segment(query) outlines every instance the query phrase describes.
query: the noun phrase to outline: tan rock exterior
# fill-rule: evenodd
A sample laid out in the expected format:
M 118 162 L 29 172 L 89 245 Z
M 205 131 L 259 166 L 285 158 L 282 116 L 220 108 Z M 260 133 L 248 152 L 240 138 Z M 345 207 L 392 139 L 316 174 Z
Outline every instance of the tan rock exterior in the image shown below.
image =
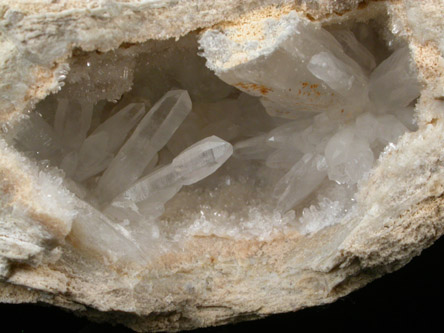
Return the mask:
M 105 51 L 118 47 L 122 42 L 131 43 L 182 36 L 192 30 L 231 20 L 255 9 L 263 13 L 270 4 L 291 6 L 312 18 L 326 23 L 365 19 L 377 15 L 389 14 L 388 24 L 400 37 L 409 40 L 424 88 L 417 107 L 420 127 L 418 131 L 404 136 L 396 149 L 388 152 L 381 158 L 367 183 L 359 192 L 361 218 L 325 229 L 311 236 L 287 235 L 269 242 L 239 241 L 209 237 L 196 238 L 188 243 L 183 252 L 163 256 L 149 267 L 109 267 L 94 258 L 81 255 L 69 242 L 70 223 L 64 219 L 63 212 L 53 212 L 45 208 L 43 199 L 36 199 L 36 176 L 26 161 L 0 141 L 1 205 L 0 244 L 0 270 L 3 280 L 0 290 L 0 301 L 13 303 L 41 301 L 74 310 L 89 316 L 122 323 L 138 331 L 155 330 L 181 330 L 260 317 L 273 313 L 292 311 L 305 307 L 332 302 L 384 274 L 400 268 L 444 233 L 444 213 L 443 209 L 444 175 L 443 122 L 444 92 L 443 25 L 435 16 L 428 22 L 429 13 L 443 12 L 444 1 L 387 1 L 329 0 L 285 2 L 271 1 L 192 0 L 182 1 L 80 1 L 66 0 L 54 4 L 40 3 L 31 6 L 19 1 L 4 1 L 0 6 L 0 120 L 12 123 L 23 112 L 51 92 L 57 91 L 66 62 L 74 48 Z M 70 201 L 68 193 L 58 204 Z

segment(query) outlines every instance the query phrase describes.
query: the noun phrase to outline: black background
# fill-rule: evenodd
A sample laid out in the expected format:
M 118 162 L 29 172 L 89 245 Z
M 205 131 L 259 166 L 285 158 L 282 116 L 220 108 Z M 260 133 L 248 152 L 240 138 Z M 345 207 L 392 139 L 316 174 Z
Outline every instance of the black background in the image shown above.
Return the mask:
M 444 313 L 444 308 L 442 304 L 444 297 L 443 274 L 441 268 L 443 264 L 444 238 L 435 243 L 432 247 L 424 251 L 421 256 L 415 258 L 406 266 L 397 272 L 390 274 L 375 281 L 363 288 L 329 305 L 306 309 L 297 312 L 271 316 L 265 319 L 218 327 L 196 330 L 195 333 L 216 332 L 244 332 L 250 330 L 262 330 L 281 332 L 292 331 L 296 332 L 301 329 L 319 330 L 324 329 L 334 329 L 352 331 L 367 329 L 383 330 L 426 329 L 440 326 Z M 110 333 L 123 332 L 132 332 L 125 327 L 93 323 L 67 312 L 55 308 L 35 305 L 2 305 L 0 307 L 1 332 L 14 332 L 25 333 L 32 332 L 95 333 L 105 332 Z

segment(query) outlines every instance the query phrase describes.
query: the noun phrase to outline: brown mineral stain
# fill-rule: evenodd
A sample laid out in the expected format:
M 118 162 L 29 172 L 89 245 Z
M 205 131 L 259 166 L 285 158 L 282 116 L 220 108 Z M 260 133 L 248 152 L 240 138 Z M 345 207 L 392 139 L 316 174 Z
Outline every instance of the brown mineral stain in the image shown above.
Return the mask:
M 358 9 L 363 9 L 367 7 L 368 5 L 368 3 L 364 2 L 362 2 L 358 4 Z
M 257 91 L 261 93 L 263 95 L 267 95 L 273 89 L 264 86 L 262 85 L 258 85 L 254 83 L 246 83 L 240 82 L 236 84 L 235 85 L 235 86 L 248 91 Z
M 434 126 L 437 124 L 438 120 L 437 118 L 434 118 L 429 122 L 428 123 Z
M 316 20 L 310 13 L 306 13 L 306 17 L 311 21 L 316 21 Z

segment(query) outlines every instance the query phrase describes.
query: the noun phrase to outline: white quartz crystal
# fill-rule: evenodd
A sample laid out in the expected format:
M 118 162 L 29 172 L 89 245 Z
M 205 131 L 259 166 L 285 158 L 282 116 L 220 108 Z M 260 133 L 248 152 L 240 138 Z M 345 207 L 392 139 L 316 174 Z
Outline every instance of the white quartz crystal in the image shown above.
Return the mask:
M 98 197 L 101 202 L 109 202 L 120 193 L 124 191 L 140 177 L 146 167 L 155 155 L 168 141 L 191 110 L 191 101 L 187 92 L 182 90 L 173 90 L 164 95 L 151 109 L 138 125 L 131 136 L 119 151 L 103 174 L 98 183 L 96 191 Z
M 30 157 L 45 161 L 41 165 L 53 165 L 63 170 L 64 184 L 79 200 L 71 237 L 84 248 L 102 253 L 112 261 L 131 260 L 145 262 L 160 252 L 159 247 L 175 245 L 194 236 L 212 236 L 239 239 L 268 239 L 291 228 L 303 234 L 312 233 L 346 219 L 356 212 L 354 195 L 386 146 L 395 147 L 400 135 L 416 129 L 413 103 L 419 94 L 419 86 L 408 48 L 403 47 L 390 51 L 374 41 L 378 34 L 359 24 L 347 30 L 327 29 L 292 12 L 279 19 L 269 18 L 257 23 L 256 35 L 245 37 L 233 26 L 207 30 L 199 37 L 203 56 L 216 75 L 204 66 L 205 59 L 198 56 L 195 36 L 181 39 L 176 49 L 166 48 L 158 58 L 131 60 L 131 73 L 122 76 L 122 89 L 126 91 L 133 82 L 133 90 L 118 96 L 119 86 L 109 91 L 87 92 L 88 98 L 80 98 L 86 88 L 79 85 L 90 73 L 73 77 L 68 88 L 37 107 L 39 113 L 30 113 L 8 136 L 11 143 Z M 91 65 L 102 71 L 107 61 L 94 54 Z
M 168 150 L 174 155 L 177 155 L 185 149 L 199 140 L 201 137 L 202 122 L 199 116 L 194 112 L 190 112 L 184 121 L 171 138 L 168 142 L 167 145 Z
M 79 149 L 86 137 L 91 124 L 93 108 L 92 104 L 60 99 L 56 112 L 54 126 L 56 132 L 61 139 L 65 149 L 70 151 Z
M 31 153 L 31 154 L 40 159 L 45 159 L 56 160 L 60 155 L 62 146 L 61 146 L 60 141 L 52 127 L 37 113 L 31 113 L 23 119 L 13 135 L 13 139 L 20 150 Z
M 124 259 L 139 262 L 146 262 L 147 255 L 141 250 L 142 246 L 133 238 L 131 234 L 119 225 L 113 222 L 104 214 L 92 206 L 84 202 L 79 202 L 77 206 L 78 213 L 73 222 L 71 236 L 78 247 L 85 249 L 91 250 L 99 255 L 105 255 L 105 258 L 114 262 Z
M 360 89 L 366 80 L 365 75 L 359 65 L 345 53 L 340 43 L 317 23 L 299 17 L 294 11 L 278 20 L 271 18 L 263 21 L 260 28 L 263 32 L 254 38 L 239 39 L 235 28 L 223 30 L 207 30 L 199 40 L 208 65 L 221 79 L 254 96 L 260 96 L 268 112 L 272 115 L 288 118 L 296 118 L 301 111 L 321 112 L 327 109 L 340 109 L 350 105 L 360 105 L 365 95 L 365 90 Z M 337 92 L 334 88 L 339 89 L 347 98 Z M 311 61 L 312 67 L 306 67 Z M 329 74 L 321 75 L 324 71 Z M 338 80 L 333 79 L 339 75 Z
M 347 127 L 336 133 L 329 141 L 325 149 L 325 155 L 328 166 L 328 178 L 339 183 L 352 184 L 356 183 L 370 170 L 373 165 L 374 158 L 373 153 L 369 146 L 369 143 L 358 136 L 354 128 Z
M 324 157 L 320 155 L 314 155 L 309 153 L 304 155 L 288 172 L 276 185 L 274 190 L 273 195 L 277 200 L 277 205 L 278 209 L 285 212 L 299 203 L 312 193 L 322 183 L 326 176 L 327 170 Z
M 397 50 L 389 57 L 382 62 L 372 73 L 370 77 L 369 94 L 371 100 L 377 107 L 386 111 L 401 108 L 407 107 L 413 100 L 419 96 L 419 84 L 417 80 L 416 73 L 410 59 L 410 55 L 408 47 L 404 47 Z
M 278 149 L 272 153 L 268 156 L 265 163 L 267 167 L 271 168 L 275 168 L 286 169 L 291 168 L 303 155 L 303 153 L 297 150 L 293 149 Z
M 239 159 L 256 160 L 265 160 L 271 151 L 271 150 L 266 144 L 267 134 L 262 135 L 251 138 L 238 142 L 234 146 L 234 156 Z
M 110 140 L 109 134 L 105 132 L 99 132 L 88 137 L 84 142 L 78 154 L 78 158 L 77 167 L 74 173 L 73 178 L 78 181 L 81 182 L 102 171 L 108 166 L 114 156 L 108 149 L 108 144 Z
M 79 157 L 77 168 L 75 172 L 74 179 L 81 182 L 99 173 L 108 167 L 112 160 L 116 151 L 118 150 L 125 140 L 130 130 L 133 129 L 145 113 L 145 108 L 143 104 L 130 104 L 124 108 L 101 124 L 95 130 L 83 143 L 79 152 Z
M 145 211 L 146 216 L 150 218 L 157 217 L 155 213 L 163 211 L 158 207 L 161 207 L 185 185 L 190 185 L 210 175 L 222 165 L 231 155 L 233 151 L 231 144 L 215 136 L 211 136 L 196 143 L 185 150 L 173 159 L 172 163 L 157 170 L 142 178 L 115 199 L 111 206 L 117 207 L 121 208 L 125 206 L 137 212 L 140 210 L 134 204 L 140 206 L 142 211 Z M 122 202 L 128 202 L 124 205 Z
M 128 133 L 137 125 L 145 113 L 145 105 L 142 103 L 131 103 L 116 113 L 116 114 L 109 118 L 97 127 L 92 134 L 106 133 L 108 136 L 108 148 L 109 152 L 114 152 L 118 150 L 124 142 L 127 137 Z
M 352 66 L 336 57 L 335 55 L 328 51 L 323 51 L 312 56 L 307 66 L 308 70 L 316 77 L 324 82 L 332 89 L 346 99 L 353 99 L 357 97 L 366 98 L 366 93 L 367 79 L 359 66 Z
M 371 72 L 376 66 L 376 61 L 374 56 L 364 45 L 359 42 L 353 32 L 349 30 L 334 30 L 330 33 L 338 40 L 343 48 L 345 53 L 358 63 L 366 73 Z

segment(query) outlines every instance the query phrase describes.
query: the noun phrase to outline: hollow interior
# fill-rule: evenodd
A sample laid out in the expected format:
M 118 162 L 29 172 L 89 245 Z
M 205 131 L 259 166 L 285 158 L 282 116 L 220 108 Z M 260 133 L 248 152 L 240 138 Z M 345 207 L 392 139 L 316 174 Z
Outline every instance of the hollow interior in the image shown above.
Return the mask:
M 323 49 L 310 50 L 310 43 L 294 41 L 295 47 L 261 56 L 259 63 L 249 55 L 243 61 L 253 66 L 246 75 L 252 79 L 234 85 L 226 72 L 217 75 L 205 66 L 207 56 L 211 68 L 210 42 L 222 36 L 191 33 L 177 41 L 152 41 L 136 45 L 124 45 L 109 53 L 75 51 L 63 89 L 38 104 L 36 110 L 24 116 L 22 121 L 7 133 L 8 141 L 43 169 L 62 178 L 64 186 L 74 194 L 77 203 L 71 238 L 86 248 L 108 254 L 112 260 L 148 260 L 160 250 L 170 249 L 193 236 L 214 236 L 238 239 L 270 239 L 290 230 L 308 234 L 340 222 L 356 212 L 355 194 L 371 171 L 381 153 L 393 146 L 404 132 L 415 131 L 414 103 L 420 92 L 408 48 L 400 42 L 393 43 L 372 24 L 357 23 L 344 27 L 319 28 L 304 22 L 304 36 Z M 289 67 L 300 66 L 300 78 L 292 74 Z M 310 108 L 300 100 L 318 97 L 320 102 L 310 102 Z M 240 76 L 245 67 L 234 67 L 233 71 Z M 325 102 L 326 91 L 332 99 Z M 298 87 L 292 80 L 300 80 Z

